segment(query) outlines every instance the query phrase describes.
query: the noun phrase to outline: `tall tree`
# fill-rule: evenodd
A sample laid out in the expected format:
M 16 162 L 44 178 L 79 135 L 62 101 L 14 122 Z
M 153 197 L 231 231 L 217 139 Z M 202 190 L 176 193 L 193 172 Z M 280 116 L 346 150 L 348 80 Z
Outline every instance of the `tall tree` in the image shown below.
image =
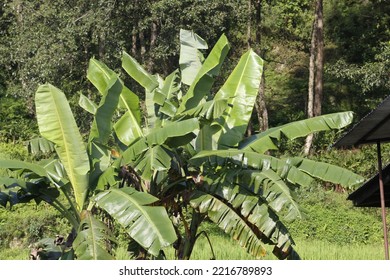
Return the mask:
M 323 87 L 323 80 L 324 58 L 324 37 L 323 32 L 324 34 L 323 25 L 323 0 L 317 0 L 316 5 L 316 24 L 315 28 L 316 36 L 316 50 L 315 73 L 315 79 L 314 102 L 314 106 L 313 110 L 314 112 L 314 116 L 320 116 L 322 112 Z
M 316 0 L 315 15 L 313 22 L 312 34 L 311 43 L 309 65 L 308 97 L 307 110 L 308 119 L 310 118 L 321 115 L 322 110 L 323 88 L 323 78 L 324 56 L 324 46 L 323 23 L 323 5 L 322 0 Z M 306 141 L 304 147 L 304 154 L 309 154 L 313 141 L 314 136 L 315 135 L 311 134 L 306 137 Z
M 248 36 L 248 47 L 254 47 L 259 54 L 264 57 L 264 50 L 261 50 L 262 42 L 262 31 L 262 14 L 263 0 L 248 0 L 248 6 L 251 16 L 248 20 L 248 30 L 247 28 Z M 256 99 L 255 108 L 258 120 L 259 126 L 259 131 L 264 131 L 268 129 L 268 112 L 266 104 L 265 91 L 265 67 L 262 72 L 261 83 Z

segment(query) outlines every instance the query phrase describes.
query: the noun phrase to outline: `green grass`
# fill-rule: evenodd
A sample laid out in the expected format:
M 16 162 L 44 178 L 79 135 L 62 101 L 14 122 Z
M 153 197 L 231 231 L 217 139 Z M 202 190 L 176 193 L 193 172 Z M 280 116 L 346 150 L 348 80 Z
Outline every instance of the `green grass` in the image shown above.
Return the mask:
M 324 240 L 306 239 L 298 239 L 295 240 L 296 245 L 294 247 L 300 256 L 302 260 L 384 260 L 384 253 L 383 242 L 366 244 L 353 242 L 353 243 L 338 244 Z M 255 260 L 257 259 L 247 253 L 245 249 L 240 247 L 237 243 L 213 225 L 207 223 L 202 228 L 210 232 L 209 237 L 212 244 L 216 260 Z M 202 235 L 196 242 L 191 258 L 193 260 L 211 260 L 213 256 L 210 246 L 206 238 Z M 272 253 L 273 247 L 265 245 L 267 252 L 262 260 L 278 260 Z M 118 259 L 130 259 L 124 247 L 119 247 L 116 252 Z M 164 251 L 168 260 L 175 260 L 175 253 L 173 248 L 166 248 Z
M 29 260 L 30 249 L 28 248 L 2 248 L 0 252 L 0 260 Z
M 326 241 L 304 240 L 298 240 L 296 248 L 302 259 L 307 260 L 384 260 L 384 252 L 383 243 L 371 244 L 343 244 L 343 245 L 331 243 Z
M 349 244 L 339 245 L 325 241 L 305 240 L 297 240 L 295 248 L 300 255 L 302 260 L 384 260 L 384 251 L 382 243 L 374 244 Z M 245 249 L 240 247 L 233 241 L 223 236 L 211 236 L 210 238 L 213 244 L 215 255 L 217 260 L 253 260 L 254 258 L 245 252 Z M 210 248 L 205 238 L 199 239 L 199 240 L 194 249 L 193 254 L 191 259 L 196 260 L 208 260 L 212 256 Z M 272 253 L 272 248 L 268 247 L 267 253 L 263 260 L 276 260 L 276 257 Z M 168 259 L 174 259 L 174 254 L 173 250 L 169 249 L 166 251 Z

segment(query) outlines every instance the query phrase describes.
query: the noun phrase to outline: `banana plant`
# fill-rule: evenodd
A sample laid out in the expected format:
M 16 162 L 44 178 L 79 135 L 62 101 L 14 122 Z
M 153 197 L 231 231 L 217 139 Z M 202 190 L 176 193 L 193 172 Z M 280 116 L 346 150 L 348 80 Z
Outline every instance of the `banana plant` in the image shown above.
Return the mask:
M 261 80 L 263 61 L 252 49 L 244 53 L 236 66 L 223 85 L 215 92 L 211 91 L 230 47 L 227 39 L 223 34 L 206 58 L 199 52 L 207 47 L 203 39 L 191 31 L 181 30 L 180 73 L 178 69 L 164 79 L 149 73 L 137 62 L 125 53 L 122 66 L 126 71 L 145 91 L 148 120 L 148 132 L 121 152 L 118 165 L 131 167 L 139 176 L 143 189 L 159 198 L 171 216 L 178 238 L 174 245 L 178 259 L 190 259 L 196 239 L 204 232 L 199 232 L 199 225 L 206 220 L 211 220 L 227 233 L 251 254 L 260 258 L 267 253 L 265 244 L 274 246 L 273 253 L 281 259 L 299 257 L 294 248 L 294 241 L 283 222 L 304 217 L 303 211 L 296 201 L 292 188 L 309 185 L 315 180 L 323 180 L 351 187 L 363 181 L 362 177 L 340 167 L 299 157 L 280 158 L 272 155 L 273 150 L 278 149 L 280 140 L 284 137 L 291 140 L 316 132 L 343 128 L 352 122 L 352 112 L 337 113 L 295 122 L 247 137 L 245 135 Z
M 157 257 L 163 248 L 173 243 L 176 239 L 176 234 L 164 207 L 157 205 L 151 205 L 158 199 L 147 193 L 135 191 L 127 187 L 120 188 L 120 179 L 118 174 L 113 175 L 109 183 L 98 189 L 99 182 L 103 182 L 105 178 L 102 174 L 108 170 L 113 170 L 113 158 L 109 144 L 116 124 L 120 139 L 127 139 L 122 133 L 121 127 L 112 121 L 115 112 L 120 108 L 120 99 L 124 105 L 131 98 L 130 93 L 123 85 L 122 81 L 112 71 L 103 77 L 89 70 L 88 77 L 92 82 L 101 81 L 97 88 L 103 94 L 99 105 L 93 105 L 94 120 L 92 124 L 88 140 L 84 141 L 78 129 L 69 105 L 63 92 L 50 84 L 46 84 L 39 87 L 35 96 L 36 111 L 40 133 L 45 141 L 39 141 L 43 143 L 50 142 L 55 148 L 55 158 L 34 163 L 11 160 L 0 160 L 0 167 L 10 170 L 14 176 L 9 178 L 0 178 L 1 191 L 0 196 L 0 202 L 3 206 L 29 201 L 33 199 L 38 203 L 43 201 L 55 207 L 70 223 L 73 229 L 68 241 L 70 245 L 64 252 L 62 259 L 71 256 L 78 259 L 114 259 L 113 251 L 107 248 L 107 242 L 115 242 L 109 228 L 94 214 L 96 208 L 101 208 L 106 211 L 124 227 L 130 238 L 136 240 L 152 255 Z M 140 121 L 136 117 L 137 107 L 128 104 L 128 111 L 123 114 L 125 118 Z M 112 212 L 112 208 L 119 209 L 115 205 L 123 205 L 120 213 Z M 90 70 L 98 64 L 93 58 L 90 63 Z M 147 232 L 148 238 L 140 238 Z M 79 100 L 86 101 L 84 96 Z M 94 104 L 88 100 L 88 104 Z
M 98 60 L 91 59 L 87 77 L 102 96 L 98 105 L 81 94 L 79 105 L 94 116 L 88 141 L 84 143 L 78 131 L 64 95 L 49 84 L 37 90 L 37 114 L 42 137 L 55 144 L 57 155 L 51 162 L 31 163 L 0 160 L 0 166 L 13 171 L 15 178 L 0 178 L 0 203 L 15 203 L 18 199 L 44 201 L 54 206 L 69 219 L 75 230 L 72 251 L 78 259 L 114 257 L 103 241 L 113 239 L 106 227 L 94 214 L 94 209 L 101 209 L 126 230 L 134 252 L 143 252 L 143 257 L 154 258 L 162 256 L 163 247 L 172 246 L 178 259 L 190 259 L 196 241 L 204 232 L 199 230 L 201 223 L 207 221 L 213 222 L 253 256 L 261 258 L 267 253 L 268 244 L 273 248 L 271 252 L 281 259 L 300 258 L 294 247 L 294 240 L 283 222 L 304 217 L 303 211 L 295 199 L 293 188 L 310 185 L 315 180 L 323 180 L 351 187 L 363 181 L 362 177 L 340 167 L 299 157 L 279 157 L 271 152 L 278 149 L 282 138 L 293 140 L 315 132 L 343 128 L 352 122 L 352 112 L 342 112 L 294 122 L 246 137 L 245 132 L 250 121 L 263 70 L 263 60 L 251 49 L 244 53 L 224 84 L 216 91 L 214 83 L 228 54 L 231 45 L 223 34 L 205 58 L 200 52 L 208 47 L 204 40 L 191 31 L 180 30 L 180 68 L 166 77 L 149 74 L 142 65 L 124 51 L 122 58 L 122 67 L 129 76 L 144 89 L 145 120 L 141 118 L 138 93 L 129 89 L 114 71 Z M 72 211 L 62 203 L 61 193 L 71 206 Z

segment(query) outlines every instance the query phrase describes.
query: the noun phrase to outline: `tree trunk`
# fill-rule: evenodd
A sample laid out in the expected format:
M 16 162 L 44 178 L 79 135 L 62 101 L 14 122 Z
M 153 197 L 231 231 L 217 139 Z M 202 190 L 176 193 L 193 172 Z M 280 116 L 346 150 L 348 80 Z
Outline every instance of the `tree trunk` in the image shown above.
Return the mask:
M 145 62 L 145 58 L 144 56 L 146 52 L 145 39 L 144 35 L 144 31 L 142 30 L 140 30 L 138 34 L 139 35 L 140 47 L 140 51 L 141 59 L 144 63 Z
M 307 111 L 307 117 L 310 118 L 321 115 L 323 83 L 323 50 L 324 46 L 323 37 L 323 21 L 322 0 L 317 0 L 315 12 L 315 17 L 313 23 L 312 33 L 310 54 L 309 71 L 308 94 Z M 309 154 L 312 146 L 314 136 L 315 135 L 311 134 L 307 136 L 304 147 L 304 154 L 307 155 Z
M 324 49 L 323 26 L 323 0 L 317 0 L 317 17 L 318 17 L 316 29 L 317 37 L 317 41 L 316 64 L 315 84 L 314 107 L 314 116 L 320 116 L 322 112 L 323 88 L 323 79 L 324 57 Z
M 266 106 L 265 95 L 265 68 L 263 68 L 262 75 L 261 83 L 259 89 L 258 94 L 256 98 L 255 108 L 259 125 L 259 131 L 264 131 L 268 129 L 268 111 Z M 256 28 L 254 33 L 255 35 L 254 42 L 255 46 L 259 49 L 261 48 L 261 25 L 262 21 L 261 14 L 262 4 L 262 0 L 248 0 L 248 5 L 249 11 L 251 14 L 252 7 L 252 3 L 254 4 L 255 12 L 254 26 Z M 249 18 L 248 23 L 247 35 L 248 39 L 248 47 L 251 47 L 252 40 L 251 31 L 251 24 L 252 18 Z
M 268 112 L 266 107 L 265 96 L 265 72 L 263 67 L 261 83 L 258 94 L 256 100 L 256 105 L 255 103 L 259 125 L 259 129 L 260 131 L 264 131 L 268 129 L 269 128 L 268 123 Z
M 307 117 L 310 118 L 314 117 L 314 90 L 315 68 L 316 46 L 317 38 L 316 40 L 317 35 L 316 31 L 317 21 L 317 15 L 315 15 L 315 17 L 313 21 L 312 30 L 311 46 L 310 50 L 309 71 L 308 92 L 307 113 Z M 310 153 L 311 145 L 312 147 L 313 138 L 313 134 L 309 134 L 306 138 L 304 149 L 304 154 L 307 155 Z
M 183 246 L 180 251 L 178 255 L 178 259 L 181 260 L 188 260 L 191 258 L 192 252 L 196 242 L 198 229 L 203 219 L 201 214 L 194 211 L 192 215 L 191 223 L 190 228 L 188 235 L 186 235 Z
M 150 52 L 154 50 L 153 49 L 156 43 L 157 38 L 157 34 L 158 30 L 157 27 L 158 27 L 156 22 L 153 21 L 152 24 L 151 28 L 150 45 L 150 49 L 149 53 L 152 53 Z M 147 70 L 150 72 L 152 72 L 153 65 L 153 61 L 152 56 L 151 58 L 149 54 Z

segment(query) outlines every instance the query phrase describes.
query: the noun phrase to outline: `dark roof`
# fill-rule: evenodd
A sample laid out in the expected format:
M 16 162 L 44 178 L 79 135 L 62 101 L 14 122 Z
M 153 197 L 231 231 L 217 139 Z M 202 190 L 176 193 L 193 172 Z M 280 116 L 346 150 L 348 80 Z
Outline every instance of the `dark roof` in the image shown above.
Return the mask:
M 347 199 L 353 201 L 354 206 L 361 207 L 381 207 L 380 202 L 379 179 L 379 174 L 377 174 L 370 179 L 359 188 L 355 191 L 349 195 Z M 390 164 L 383 169 L 382 174 L 384 186 L 385 200 L 385 205 L 390 208 Z
M 383 102 L 379 104 L 377 108 L 372 111 L 363 118 L 348 132 L 337 141 L 333 146 L 336 147 L 340 147 L 357 146 L 362 144 L 375 143 L 379 141 L 382 142 L 386 142 L 390 141 L 390 96 L 388 96 Z

